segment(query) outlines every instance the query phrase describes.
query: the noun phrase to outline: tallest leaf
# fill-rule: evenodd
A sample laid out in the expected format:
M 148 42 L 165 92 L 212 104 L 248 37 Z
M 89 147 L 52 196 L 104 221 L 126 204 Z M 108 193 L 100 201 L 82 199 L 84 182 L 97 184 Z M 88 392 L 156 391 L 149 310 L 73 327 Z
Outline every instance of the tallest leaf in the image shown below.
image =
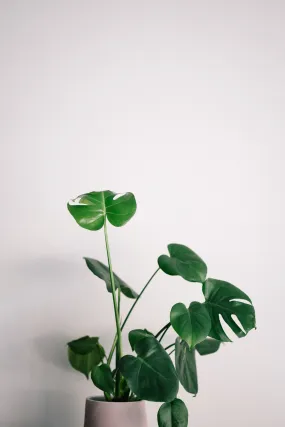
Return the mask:
M 69 211 L 79 225 L 84 228 L 93 231 L 100 230 L 103 226 L 106 217 L 113 226 L 120 227 L 124 225 L 132 218 L 136 211 L 136 201 L 134 195 L 128 192 L 118 194 L 108 190 L 109 191 L 93 192 L 87 193 L 79 196 L 75 199 L 70 201 L 67 206 Z

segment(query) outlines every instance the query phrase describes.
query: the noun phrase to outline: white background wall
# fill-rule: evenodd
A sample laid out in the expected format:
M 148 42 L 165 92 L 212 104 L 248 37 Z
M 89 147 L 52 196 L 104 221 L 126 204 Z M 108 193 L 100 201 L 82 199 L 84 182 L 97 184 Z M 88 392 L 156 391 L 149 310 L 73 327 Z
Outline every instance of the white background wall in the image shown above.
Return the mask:
M 65 342 L 86 334 L 99 335 L 107 348 L 115 332 L 111 299 L 103 284 L 86 269 L 82 257 L 88 255 L 105 261 L 103 235 L 80 229 L 66 211 L 66 201 L 82 192 L 105 189 L 134 192 L 138 202 L 138 213 L 125 228 L 109 230 L 115 271 L 138 291 L 156 268 L 156 260 L 170 242 L 184 243 L 199 253 L 208 263 L 210 276 L 231 281 L 249 294 L 256 305 L 258 329 L 246 338 L 222 348 L 218 354 L 198 359 L 200 392 L 195 399 L 181 391 L 189 409 L 191 426 L 263 427 L 284 425 L 284 261 L 284 162 L 285 54 L 284 35 L 285 3 L 281 0 L 146 0 L 142 1 L 120 0 L 1 0 L 1 212 L 0 427 L 82 427 L 85 396 L 96 393 L 92 384 L 67 366 Z M 146 293 L 128 327 L 145 327 L 156 332 L 167 321 L 170 308 L 175 302 L 202 298 L 200 286 L 160 274 Z M 156 426 L 156 404 L 148 404 L 150 427 Z

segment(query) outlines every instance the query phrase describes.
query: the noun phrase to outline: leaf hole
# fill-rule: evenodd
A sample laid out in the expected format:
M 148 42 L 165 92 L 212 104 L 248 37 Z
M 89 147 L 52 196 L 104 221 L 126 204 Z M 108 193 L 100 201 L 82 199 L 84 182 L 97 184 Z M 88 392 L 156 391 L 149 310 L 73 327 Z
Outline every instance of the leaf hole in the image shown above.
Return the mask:
M 120 194 L 116 194 L 113 199 L 113 200 L 117 200 L 122 197 L 126 194 L 128 193 L 118 193 Z
M 238 325 L 236 326 L 240 326 L 239 327 L 244 333 L 245 335 L 246 333 L 246 332 L 243 327 L 241 323 L 236 315 L 231 315 L 232 320 Z
M 83 195 L 79 196 L 75 199 L 71 199 L 69 202 L 70 205 L 82 205 L 84 204 L 80 202 L 80 201 L 82 197 L 82 196 Z
M 249 301 L 242 299 L 234 298 L 229 301 L 234 302 L 238 302 L 243 303 L 248 305 L 252 305 L 251 304 Z
M 235 333 L 232 330 L 228 324 L 226 323 L 221 314 L 219 314 L 219 320 L 222 328 L 224 332 L 228 337 L 233 342 L 236 337 Z

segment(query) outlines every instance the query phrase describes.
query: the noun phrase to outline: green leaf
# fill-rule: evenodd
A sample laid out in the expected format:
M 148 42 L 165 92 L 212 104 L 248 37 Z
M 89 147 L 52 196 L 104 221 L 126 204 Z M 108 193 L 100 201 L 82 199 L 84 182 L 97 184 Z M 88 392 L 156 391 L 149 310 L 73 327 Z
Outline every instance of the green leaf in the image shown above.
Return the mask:
M 206 300 L 205 304 L 211 318 L 212 326 L 211 332 L 208 334 L 213 338 L 221 341 L 230 342 L 230 340 L 224 331 L 220 321 L 219 315 L 221 315 L 224 320 L 239 338 L 243 337 L 252 329 L 256 327 L 255 312 L 250 299 L 243 291 L 231 284 L 224 281 L 213 279 L 207 279 L 203 286 L 203 292 Z M 244 330 L 242 330 L 232 317 L 234 315 L 237 317 Z M 236 301 L 237 300 L 241 300 L 248 301 L 250 304 L 244 302 Z
M 196 364 L 195 353 L 195 349 L 190 349 L 188 345 L 185 341 L 180 341 L 180 338 L 177 338 L 175 344 L 175 361 L 176 371 L 180 382 L 186 391 L 195 395 L 198 393 L 198 384 Z
M 145 329 L 137 329 L 129 332 L 129 340 L 132 350 L 134 350 L 136 343 L 143 338 L 150 336 L 153 336 L 153 334 L 147 330 Z
M 120 227 L 124 225 L 132 218 L 136 211 L 136 201 L 134 195 L 131 193 L 126 193 L 118 194 L 108 190 L 109 191 L 92 192 L 81 195 L 67 204 L 67 206 L 69 211 L 79 225 L 86 229 L 94 231 L 101 229 L 104 224 L 105 218 L 107 218 L 111 224 L 117 227 Z
M 196 345 L 196 349 L 200 355 L 208 355 L 217 352 L 220 347 L 221 342 L 217 340 L 210 338 L 206 338 L 205 340 Z
M 164 403 L 160 408 L 158 412 L 157 418 L 159 427 L 188 427 L 188 411 L 186 406 L 182 400 L 178 399 L 174 399 L 173 401 L 168 403 Z
M 202 283 L 205 281 L 207 273 L 207 267 L 205 263 L 197 254 L 187 247 L 183 245 L 177 244 L 169 244 L 168 249 L 170 256 L 162 255 L 158 258 L 158 262 L 159 266 L 166 274 L 175 276 L 178 275 L 188 281 L 193 282 L 198 282 Z
M 182 303 L 178 303 L 173 306 L 171 310 L 170 317 L 171 324 L 174 329 L 182 339 L 188 343 L 190 347 L 194 348 L 196 344 L 204 340 L 208 335 L 210 331 L 211 327 L 211 320 L 207 310 L 204 305 L 198 302 L 192 302 L 187 310 L 186 306 Z
M 86 336 L 73 341 L 68 343 L 68 358 L 71 365 L 74 369 L 84 374 L 88 378 L 91 371 L 93 367 L 101 363 L 104 357 L 105 353 L 103 347 L 99 343 L 98 337 L 92 337 Z
M 109 394 L 114 394 L 114 383 L 111 370 L 108 364 L 102 364 L 101 365 L 93 367 L 92 371 L 91 372 L 91 378 L 95 386 L 101 390 Z
M 112 292 L 111 282 L 110 277 L 109 268 L 104 264 L 97 260 L 90 258 L 84 258 L 84 259 L 89 270 L 96 276 L 101 279 L 105 281 L 108 292 Z M 136 292 L 114 273 L 115 288 L 120 288 L 123 294 L 127 297 L 132 299 L 136 299 L 138 295 Z
M 119 368 L 122 374 L 126 379 L 130 389 L 139 399 L 158 402 L 170 402 L 176 397 L 178 390 L 178 381 L 176 373 L 170 357 L 155 337 L 148 336 L 137 341 L 134 347 L 138 357 L 128 355 L 123 357 L 119 363 Z

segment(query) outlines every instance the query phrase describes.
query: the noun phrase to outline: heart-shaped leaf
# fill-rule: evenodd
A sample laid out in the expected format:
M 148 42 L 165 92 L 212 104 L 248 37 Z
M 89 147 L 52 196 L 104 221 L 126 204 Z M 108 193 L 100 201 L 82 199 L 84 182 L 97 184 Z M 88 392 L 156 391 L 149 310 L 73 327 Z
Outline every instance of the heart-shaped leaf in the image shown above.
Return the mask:
M 171 310 L 170 317 L 171 324 L 174 329 L 182 339 L 188 343 L 190 347 L 194 348 L 196 344 L 204 340 L 208 335 L 211 329 L 211 320 L 207 310 L 204 305 L 198 302 L 192 302 L 187 310 L 186 306 L 182 303 L 178 303 L 173 306 Z
M 98 337 L 92 337 L 86 336 L 73 341 L 68 343 L 68 358 L 71 365 L 74 369 L 84 374 L 88 378 L 91 371 L 93 367 L 101 363 L 104 357 L 105 353 L 103 347 L 99 343 Z
M 175 344 L 175 361 L 176 371 L 180 382 L 186 391 L 195 395 L 198 393 L 198 384 L 196 364 L 195 353 L 195 349 L 190 349 L 188 345 L 185 341 L 181 341 L 180 338 L 177 338 Z
M 205 263 L 197 254 L 187 247 L 183 245 L 177 244 L 169 244 L 168 249 L 170 256 L 162 255 L 158 258 L 158 262 L 159 266 L 166 274 L 175 276 L 176 275 L 180 276 L 186 280 L 192 282 L 198 282 L 202 283 L 205 281 L 207 273 L 207 267 Z
M 157 418 L 159 427 L 188 427 L 188 411 L 186 406 L 182 400 L 178 399 L 174 399 L 173 401 L 168 403 L 164 403 L 160 408 L 158 412 Z
M 91 378 L 95 386 L 101 390 L 109 394 L 113 394 L 114 392 L 114 382 L 111 370 L 108 364 L 101 364 L 101 365 L 93 367 L 92 371 L 91 372 Z
M 167 353 L 155 337 L 148 336 L 137 341 L 134 347 L 138 357 L 128 355 L 123 357 L 119 363 L 119 368 L 122 374 L 126 379 L 130 389 L 139 399 L 158 402 L 170 402 L 176 397 L 178 390 L 178 378 L 171 360 Z
M 136 201 L 134 195 L 131 193 L 126 193 L 118 194 L 108 190 L 109 191 L 92 192 L 81 195 L 67 204 L 67 206 L 69 211 L 79 225 L 84 228 L 93 231 L 101 229 L 104 224 L 105 218 L 107 218 L 111 224 L 117 227 L 120 227 L 126 224 L 136 212 Z
M 238 337 L 243 337 L 252 329 L 256 327 L 255 314 L 254 308 L 251 304 L 250 298 L 241 290 L 228 282 L 214 279 L 207 279 L 203 286 L 203 292 L 206 300 L 205 304 L 211 318 L 212 328 L 209 334 L 212 338 L 222 341 L 229 342 L 231 341 L 224 331 L 219 318 L 220 314 L 226 322 Z M 231 316 L 236 316 L 244 330 L 243 331 Z M 250 304 L 243 302 L 235 300 L 241 300 L 248 301 Z
M 215 339 L 209 338 L 208 338 L 196 345 L 196 349 L 201 356 L 206 355 L 208 355 L 216 352 L 219 350 L 221 343 L 221 342 Z
M 110 277 L 109 268 L 104 264 L 97 260 L 90 258 L 84 258 L 87 266 L 91 272 L 99 278 L 105 281 L 108 292 L 112 292 L 111 282 Z M 114 273 L 113 272 L 115 284 L 116 289 L 120 288 L 123 294 L 127 297 L 132 299 L 136 299 L 138 295 L 135 291 Z
M 143 338 L 150 336 L 153 336 L 153 334 L 145 329 L 144 330 L 140 329 L 136 329 L 129 332 L 129 342 L 131 346 L 132 350 L 134 350 L 136 343 Z

